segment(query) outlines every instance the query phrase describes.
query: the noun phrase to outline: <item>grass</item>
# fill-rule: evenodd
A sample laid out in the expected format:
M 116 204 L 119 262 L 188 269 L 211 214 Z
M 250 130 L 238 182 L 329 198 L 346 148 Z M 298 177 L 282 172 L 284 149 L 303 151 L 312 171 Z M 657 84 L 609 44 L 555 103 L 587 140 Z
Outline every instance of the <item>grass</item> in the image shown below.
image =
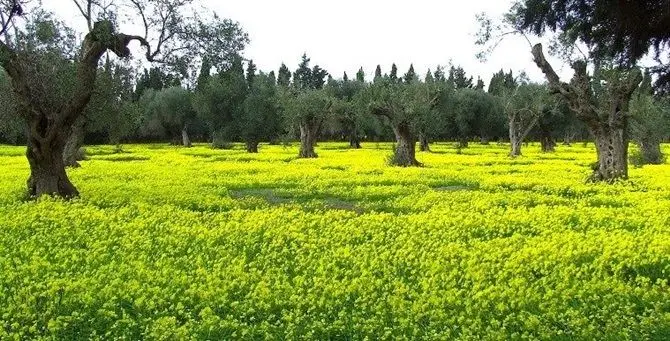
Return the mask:
M 587 184 L 588 166 L 596 157 L 591 145 L 559 146 L 556 153 L 540 154 L 538 145 L 525 146 L 523 158 L 509 159 L 507 146 L 473 144 L 459 153 L 452 143 L 431 145 L 435 153 L 418 153 L 422 168 L 388 167 L 385 162 L 392 145 L 369 143 L 361 150 L 346 150 L 338 143 L 319 143 L 317 159 L 296 159 L 297 147 L 261 145 L 260 154 L 248 154 L 239 149 L 215 150 L 203 145 L 188 149 L 162 145 L 127 145 L 117 154 L 112 146 L 90 147 L 82 167 L 68 172 L 83 196 L 70 202 L 48 199 L 22 202 L 28 170 L 23 148 L 0 146 L 0 340 L 49 339 L 199 339 L 366 339 L 556 339 L 560 340 L 623 339 L 670 339 L 670 164 L 630 168 L 630 180 L 613 185 Z

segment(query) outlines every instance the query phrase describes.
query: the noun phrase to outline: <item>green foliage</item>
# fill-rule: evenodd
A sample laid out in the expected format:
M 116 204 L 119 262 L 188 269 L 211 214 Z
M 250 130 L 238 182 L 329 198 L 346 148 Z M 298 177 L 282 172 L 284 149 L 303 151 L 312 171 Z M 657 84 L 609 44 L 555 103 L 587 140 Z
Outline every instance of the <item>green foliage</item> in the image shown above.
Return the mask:
M 154 136 L 168 136 L 176 140 L 181 139 L 181 132 L 194 118 L 196 114 L 192 107 L 191 99 L 192 95 L 188 90 L 180 87 L 172 87 L 157 91 L 152 89 L 146 90 L 140 101 L 142 113 L 142 131 L 145 135 Z
M 307 124 L 311 122 L 318 122 L 321 124 L 332 117 L 332 111 L 333 99 L 328 89 L 309 89 L 303 90 L 291 89 L 287 89 L 280 94 L 280 104 L 282 109 L 283 117 L 289 129 L 293 129 L 302 124 Z
M 244 102 L 244 111 L 237 124 L 240 130 L 240 136 L 244 141 L 257 143 L 263 141 L 269 141 L 278 138 L 281 132 L 282 125 L 281 116 L 279 110 L 278 96 L 274 81 L 262 72 L 254 77 L 252 86 Z
M 203 89 L 195 93 L 194 108 L 198 115 L 199 119 L 206 123 L 211 134 L 219 143 L 232 142 L 239 136 L 239 119 L 244 116 L 244 102 L 247 96 L 248 88 L 241 59 L 238 56 L 229 68 L 212 77 Z

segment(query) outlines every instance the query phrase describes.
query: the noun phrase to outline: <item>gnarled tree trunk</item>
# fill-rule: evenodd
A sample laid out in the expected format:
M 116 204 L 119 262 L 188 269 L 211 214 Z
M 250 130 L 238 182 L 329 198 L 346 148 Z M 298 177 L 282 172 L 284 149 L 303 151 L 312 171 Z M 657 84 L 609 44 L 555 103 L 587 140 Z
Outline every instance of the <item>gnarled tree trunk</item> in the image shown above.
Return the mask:
M 561 82 L 559 77 L 544 56 L 541 44 L 536 44 L 532 50 L 534 61 L 548 79 L 550 88 L 567 100 L 571 110 L 575 112 L 576 116 L 585 123 L 595 138 L 596 147 L 598 156 L 598 163 L 590 177 L 592 181 L 603 181 L 610 182 L 628 177 L 628 147 L 629 143 L 628 128 L 628 108 L 633 93 L 638 87 L 642 79 L 642 74 L 639 69 L 621 70 L 617 77 L 608 79 L 608 91 L 600 96 L 609 96 L 603 105 L 603 99 L 597 100 L 593 92 L 592 79 L 587 73 L 586 62 L 579 62 L 573 63 L 574 75 L 570 83 Z M 599 72 L 597 66 L 594 74 Z M 600 82 L 601 78 L 594 81 Z
M 598 157 L 598 162 L 597 167 L 591 177 L 592 181 L 610 181 L 621 178 L 627 178 L 628 174 L 628 148 L 629 142 L 627 130 L 624 126 L 614 127 L 604 126 L 594 132 L 596 146 Z
M 127 57 L 131 54 L 127 46 L 133 40 L 138 40 L 147 48 L 149 43 L 144 38 L 115 32 L 113 24 L 109 21 L 103 20 L 92 25 L 92 29 L 84 38 L 76 65 L 76 78 L 71 95 L 56 108 L 45 108 L 46 99 L 41 94 L 48 90 L 46 86 L 60 86 L 53 81 L 46 84 L 39 73 L 43 68 L 35 64 L 33 56 L 22 51 L 18 51 L 4 42 L 0 42 L 0 64 L 10 77 L 13 91 L 19 100 L 20 111 L 29 128 L 28 139 L 27 156 L 30 166 L 30 176 L 27 182 L 28 191 L 31 196 L 36 197 L 47 194 L 70 198 L 78 195 L 77 190 L 69 180 L 65 171 L 64 153 L 66 142 L 76 121 L 80 118 L 94 91 L 99 61 L 105 51 L 110 50 L 121 57 Z
M 396 144 L 394 150 L 394 154 L 391 162 L 393 165 L 405 167 L 414 166 L 418 166 L 421 164 L 416 160 L 415 151 L 416 140 L 409 127 L 405 122 L 392 127 L 396 138 Z
M 258 153 L 258 148 L 259 142 L 255 141 L 247 141 L 246 144 L 246 151 L 249 153 Z
M 31 131 L 29 135 L 27 151 L 26 155 L 30 165 L 30 176 L 27 182 L 28 194 L 32 197 L 38 197 L 44 195 L 54 195 L 66 198 L 71 198 L 79 195 L 78 191 L 70 181 L 67 175 L 63 158 L 63 153 L 65 146 L 67 137 L 62 128 L 53 126 L 46 132 L 41 134 L 36 131 Z
M 430 152 L 430 149 L 429 142 L 425 134 L 421 133 L 419 135 L 419 143 L 420 151 L 425 152 Z
M 320 122 L 314 120 L 310 120 L 306 122 L 301 122 L 300 127 L 300 141 L 301 143 L 298 158 L 317 158 L 318 156 L 314 150 L 314 146 L 315 146 L 319 128 L 320 128 Z

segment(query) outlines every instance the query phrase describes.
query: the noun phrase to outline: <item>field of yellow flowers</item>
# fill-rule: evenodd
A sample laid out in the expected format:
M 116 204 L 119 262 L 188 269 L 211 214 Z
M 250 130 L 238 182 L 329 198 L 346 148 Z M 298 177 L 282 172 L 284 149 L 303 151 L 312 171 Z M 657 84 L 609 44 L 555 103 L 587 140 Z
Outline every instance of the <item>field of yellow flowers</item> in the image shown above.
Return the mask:
M 613 185 L 585 183 L 595 156 L 593 145 L 559 146 L 556 153 L 540 154 L 538 145 L 525 146 L 523 158 L 508 159 L 506 145 L 473 146 L 459 151 L 450 144 L 434 144 L 432 153 L 418 153 L 422 168 L 398 168 L 385 165 L 392 145 L 369 143 L 361 150 L 350 150 L 340 143 L 319 143 L 319 159 L 296 159 L 297 147 L 262 145 L 259 155 L 246 154 L 240 145 L 233 150 L 213 150 L 203 144 L 190 149 L 156 145 L 127 145 L 121 151 L 109 146 L 87 148 L 90 159 L 68 173 L 83 196 L 70 202 L 51 199 L 23 200 L 28 168 L 23 147 L 0 147 L 0 340 L 88 340 L 275 340 L 279 339 L 408 340 L 554 339 L 559 340 L 670 340 L 670 164 L 630 169 L 631 180 Z

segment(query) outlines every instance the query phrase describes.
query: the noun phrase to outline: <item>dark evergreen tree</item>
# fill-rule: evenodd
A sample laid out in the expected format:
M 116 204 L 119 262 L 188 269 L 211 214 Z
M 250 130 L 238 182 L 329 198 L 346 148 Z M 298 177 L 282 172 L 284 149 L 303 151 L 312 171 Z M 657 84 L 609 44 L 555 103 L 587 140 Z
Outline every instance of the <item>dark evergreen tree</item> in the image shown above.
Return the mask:
M 282 63 L 280 68 L 279 69 L 277 77 L 277 85 L 284 87 L 288 87 L 290 84 L 291 77 L 291 73 L 287 66 L 283 63 Z
M 383 77 L 382 74 L 381 67 L 380 65 L 376 65 L 378 66 L 376 67 L 373 81 L 376 82 Z
M 391 72 L 390 73 L 389 78 L 391 81 L 392 82 L 398 82 L 398 71 L 397 67 L 395 63 L 393 63 L 391 68 Z
M 249 60 L 247 67 L 246 74 L 246 80 L 249 87 L 251 87 L 253 83 L 253 80 L 255 76 L 257 68 L 255 64 L 254 65 L 253 60 Z
M 364 83 L 365 81 L 365 74 L 363 68 L 361 67 L 357 73 L 356 76 L 356 80 L 359 82 Z
M 403 76 L 405 84 L 409 84 L 413 82 L 418 81 L 418 77 L 414 69 L 413 64 L 410 64 L 410 66 L 407 73 Z

